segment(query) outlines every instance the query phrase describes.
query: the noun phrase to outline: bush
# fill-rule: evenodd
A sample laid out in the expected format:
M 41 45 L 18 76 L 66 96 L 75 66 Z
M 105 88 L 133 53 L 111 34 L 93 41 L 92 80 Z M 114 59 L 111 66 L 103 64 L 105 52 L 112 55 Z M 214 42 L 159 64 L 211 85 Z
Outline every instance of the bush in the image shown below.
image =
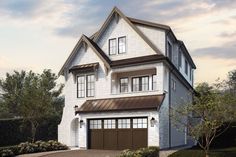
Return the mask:
M 128 149 L 123 151 L 119 157 L 158 157 L 159 155 L 159 147 L 157 147 L 151 146 L 153 147 L 141 148 L 135 151 L 132 151 Z
M 65 145 L 61 144 L 62 143 L 55 141 L 51 140 L 46 142 L 44 141 L 36 141 L 35 143 L 25 142 L 20 144 L 16 146 L 4 147 L 0 148 L 0 155 L 1 157 L 12 156 L 22 154 L 34 153 L 38 152 L 51 151 L 62 150 L 66 150 L 69 148 Z

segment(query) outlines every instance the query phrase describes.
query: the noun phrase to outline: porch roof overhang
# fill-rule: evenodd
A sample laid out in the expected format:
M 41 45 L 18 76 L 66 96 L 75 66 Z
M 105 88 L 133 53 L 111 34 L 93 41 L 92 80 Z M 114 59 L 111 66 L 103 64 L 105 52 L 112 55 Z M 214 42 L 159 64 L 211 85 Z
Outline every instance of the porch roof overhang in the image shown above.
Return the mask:
M 111 112 L 122 111 L 141 110 L 159 110 L 160 107 L 164 99 L 165 95 L 166 94 L 163 94 L 159 95 L 154 95 L 142 96 L 126 97 L 112 98 L 104 99 L 100 99 L 88 100 L 75 112 L 78 113 L 84 113 L 103 112 Z
M 75 73 L 88 72 L 93 72 L 97 70 L 99 66 L 99 63 L 95 62 L 97 63 L 93 63 L 78 65 L 74 66 L 69 69 L 69 72 Z

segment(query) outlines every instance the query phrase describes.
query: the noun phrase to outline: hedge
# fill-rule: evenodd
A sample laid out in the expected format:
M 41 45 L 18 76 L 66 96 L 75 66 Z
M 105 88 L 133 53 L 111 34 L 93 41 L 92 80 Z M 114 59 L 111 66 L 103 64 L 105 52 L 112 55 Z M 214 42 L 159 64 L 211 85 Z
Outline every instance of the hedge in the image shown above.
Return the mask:
M 12 157 L 17 155 L 24 154 L 40 152 L 50 151 L 63 150 L 67 150 L 68 148 L 67 146 L 60 143 L 56 141 L 50 140 L 46 142 L 42 141 L 37 141 L 34 143 L 26 142 L 18 144 L 20 145 L 5 147 L 0 147 L 0 157 Z
M 133 151 L 128 149 L 123 151 L 122 152 L 118 157 L 158 157 L 159 155 L 159 147 L 151 146 L 146 148 L 141 148 L 137 150 Z
M 7 146 L 16 145 L 22 142 L 30 141 L 31 133 L 30 127 L 29 123 L 23 123 L 23 120 L 21 119 L 3 119 L 1 120 L 0 121 L 0 147 Z M 36 133 L 36 140 L 45 140 L 43 141 L 52 140 L 57 140 L 57 129 L 58 125 L 60 122 L 60 118 L 58 117 L 49 117 L 51 118 L 46 118 L 42 119 L 39 127 Z

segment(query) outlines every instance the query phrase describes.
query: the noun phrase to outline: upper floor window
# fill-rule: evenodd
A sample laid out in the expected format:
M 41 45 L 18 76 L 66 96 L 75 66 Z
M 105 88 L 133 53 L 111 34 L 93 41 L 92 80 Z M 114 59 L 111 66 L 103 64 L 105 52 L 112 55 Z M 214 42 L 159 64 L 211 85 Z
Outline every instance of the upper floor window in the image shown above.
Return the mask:
M 86 91 L 87 97 L 93 97 L 95 94 L 95 79 L 94 75 L 87 75 L 86 78 L 87 86 L 86 87 Z
M 172 61 L 172 46 L 170 42 L 168 42 L 168 56 L 171 61 Z
M 182 51 L 179 51 L 178 56 L 178 66 L 181 67 L 182 65 Z
M 157 75 L 152 75 L 152 90 L 156 90 L 157 88 Z
M 128 78 L 121 78 L 120 81 L 120 91 L 121 93 L 128 92 Z
M 188 69 L 188 63 L 186 59 L 185 60 L 185 71 L 186 75 L 188 75 L 188 71 L 189 67 Z
M 190 77 L 189 75 L 191 81 L 192 79 L 192 68 L 190 68 Z
M 132 91 L 147 91 L 149 88 L 149 78 L 148 76 L 145 76 L 141 77 L 136 77 L 132 78 Z
M 115 55 L 116 53 L 116 38 L 112 39 L 109 39 L 109 55 Z
M 77 79 L 77 97 L 80 98 L 85 97 L 85 76 L 78 76 Z
M 119 37 L 118 40 L 118 52 L 119 54 L 127 52 L 126 51 L 126 37 Z
M 176 88 L 176 82 L 173 78 L 171 81 L 171 86 L 172 90 L 174 90 L 175 92 Z

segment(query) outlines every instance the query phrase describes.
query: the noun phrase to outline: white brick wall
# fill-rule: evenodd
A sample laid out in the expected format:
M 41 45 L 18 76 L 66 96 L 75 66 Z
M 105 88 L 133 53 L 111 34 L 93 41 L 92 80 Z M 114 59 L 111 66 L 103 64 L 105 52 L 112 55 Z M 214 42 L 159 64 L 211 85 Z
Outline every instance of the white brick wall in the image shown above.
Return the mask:
M 145 26 L 143 25 L 136 25 L 141 32 L 146 36 L 147 36 L 152 43 L 165 55 L 165 35 L 166 35 L 165 31 L 157 28 Z
M 116 24 L 116 20 L 112 20 L 110 24 L 106 30 L 103 34 L 98 42 L 98 44 L 102 49 L 111 59 L 112 60 L 117 60 L 121 59 L 137 57 L 141 56 L 150 55 L 156 54 L 152 48 L 138 35 L 124 19 L 120 18 L 119 22 L 117 23 Z M 108 40 L 112 38 L 117 38 L 122 36 L 126 36 L 126 47 L 127 52 L 123 54 L 109 56 L 108 51 Z

